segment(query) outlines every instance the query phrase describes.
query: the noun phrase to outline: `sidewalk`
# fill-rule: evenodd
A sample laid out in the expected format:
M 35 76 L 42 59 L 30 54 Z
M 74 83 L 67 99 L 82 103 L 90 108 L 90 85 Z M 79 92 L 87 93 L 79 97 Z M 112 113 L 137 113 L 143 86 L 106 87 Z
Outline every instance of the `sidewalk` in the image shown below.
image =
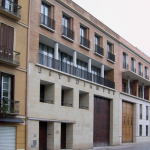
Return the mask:
M 149 149 L 145 149 L 148 150 L 150 150 L 150 146 L 150 142 L 145 142 L 143 143 L 132 143 L 122 144 L 118 146 L 113 146 L 99 147 L 94 147 L 93 150 L 114 150 L 129 149 L 133 149 L 131 148 L 135 149 L 137 146 L 139 150 L 139 147 L 149 146 Z M 142 150 L 142 148 L 140 149 Z

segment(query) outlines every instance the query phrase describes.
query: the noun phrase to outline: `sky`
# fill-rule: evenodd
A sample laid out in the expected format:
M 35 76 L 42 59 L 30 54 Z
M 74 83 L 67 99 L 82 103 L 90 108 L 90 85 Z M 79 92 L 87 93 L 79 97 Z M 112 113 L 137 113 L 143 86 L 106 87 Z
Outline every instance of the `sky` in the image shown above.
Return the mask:
M 143 52 L 150 57 L 150 0 L 72 0 L 99 20 L 107 26 L 126 40 L 134 46 L 138 48 Z

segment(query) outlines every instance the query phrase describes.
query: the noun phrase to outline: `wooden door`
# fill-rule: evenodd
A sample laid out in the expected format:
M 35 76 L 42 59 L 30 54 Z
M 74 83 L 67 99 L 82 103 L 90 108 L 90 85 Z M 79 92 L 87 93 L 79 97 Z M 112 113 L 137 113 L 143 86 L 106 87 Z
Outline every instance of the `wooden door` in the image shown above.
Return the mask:
M 94 128 L 93 145 L 94 147 L 107 146 L 109 145 L 109 136 L 110 120 L 110 101 L 103 98 L 95 97 L 94 100 Z
M 66 123 L 61 123 L 61 149 L 66 149 Z
M 127 102 L 123 102 L 122 105 L 122 143 L 128 143 L 133 142 L 133 104 Z
M 47 148 L 47 122 L 39 122 L 39 150 L 46 150 Z

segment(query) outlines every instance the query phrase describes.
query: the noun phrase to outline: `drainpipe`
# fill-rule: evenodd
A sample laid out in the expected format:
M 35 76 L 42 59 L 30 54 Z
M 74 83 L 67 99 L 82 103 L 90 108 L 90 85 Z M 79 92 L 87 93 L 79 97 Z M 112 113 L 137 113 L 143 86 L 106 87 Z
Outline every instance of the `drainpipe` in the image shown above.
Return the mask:
M 29 65 L 28 61 L 29 47 L 29 39 L 30 29 L 29 31 L 30 27 L 29 29 L 30 25 L 30 2 L 32 1 L 29 0 L 28 16 L 28 26 L 27 41 L 27 56 L 26 63 L 27 67 L 26 80 L 26 113 L 25 111 L 26 117 L 25 132 L 25 150 L 27 150 L 28 136 L 27 132 L 28 130 L 28 116 L 27 107 L 28 93 L 28 79 Z

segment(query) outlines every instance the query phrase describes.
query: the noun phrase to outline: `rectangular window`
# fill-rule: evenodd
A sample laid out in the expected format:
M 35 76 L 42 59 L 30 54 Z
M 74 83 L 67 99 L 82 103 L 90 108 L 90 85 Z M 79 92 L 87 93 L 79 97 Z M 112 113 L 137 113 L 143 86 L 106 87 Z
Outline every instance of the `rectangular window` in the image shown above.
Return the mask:
M 146 125 L 146 136 L 148 136 L 148 125 Z
M 45 85 L 40 85 L 40 102 L 44 102 L 45 96 Z
M 92 80 L 93 82 L 100 83 L 100 80 L 101 76 L 100 78 L 101 70 L 101 69 L 94 66 L 91 66 Z
M 54 49 L 41 43 L 39 43 L 39 63 L 46 66 L 51 67 L 53 67 L 53 63 Z
M 139 136 L 142 136 L 142 125 L 140 125 L 139 128 Z
M 146 120 L 148 120 L 148 108 L 150 107 L 146 106 Z
M 47 26 L 49 26 L 49 21 L 50 11 L 50 7 L 44 3 L 42 3 L 41 6 L 41 12 L 42 16 L 41 19 L 41 23 Z
M 103 47 L 102 49 L 103 45 L 103 39 L 100 35 L 99 37 L 96 33 L 95 38 L 95 51 L 96 53 L 101 55 L 101 56 L 105 55 L 103 53 Z
M 142 119 L 142 104 L 138 105 L 141 107 L 139 107 L 140 111 L 140 119 Z
M 95 35 L 95 45 L 101 46 L 100 45 L 100 37 L 99 37 Z
M 107 43 L 107 52 L 110 52 L 111 54 L 111 44 Z

